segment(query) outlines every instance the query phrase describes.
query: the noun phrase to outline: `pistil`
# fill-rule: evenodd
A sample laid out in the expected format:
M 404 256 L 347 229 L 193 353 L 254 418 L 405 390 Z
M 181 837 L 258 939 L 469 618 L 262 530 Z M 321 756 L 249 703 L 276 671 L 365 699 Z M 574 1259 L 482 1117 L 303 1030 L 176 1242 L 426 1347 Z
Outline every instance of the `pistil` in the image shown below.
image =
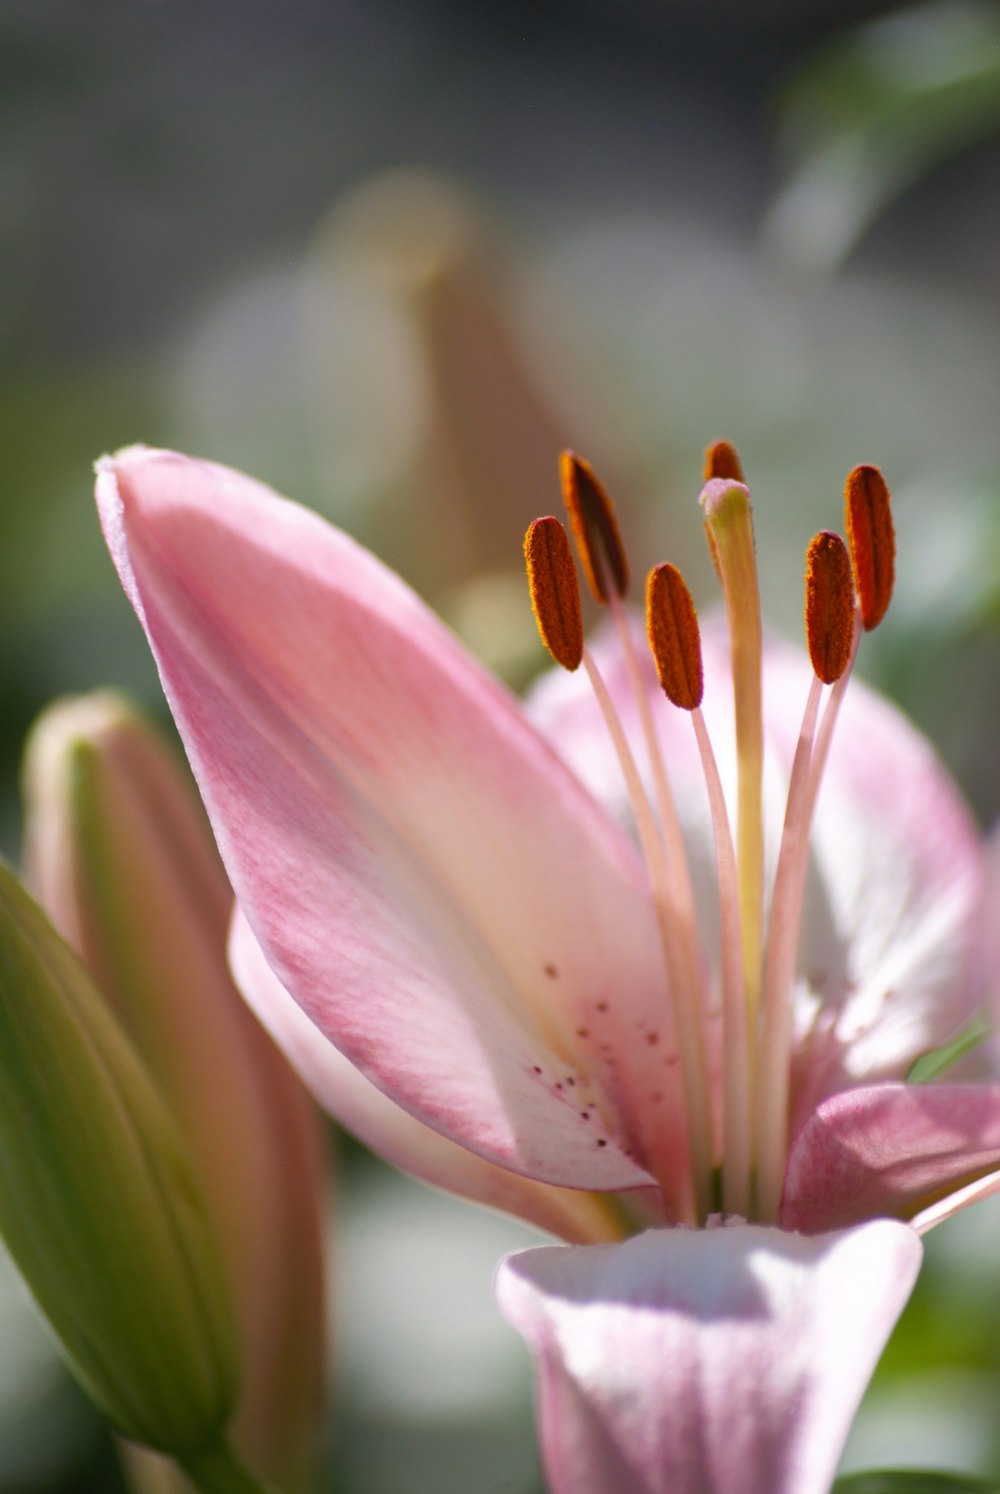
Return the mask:
M 750 497 L 747 486 L 733 479 L 713 477 L 704 486 L 701 496 L 707 535 L 723 588 L 728 618 L 733 681 L 737 772 L 737 860 L 748 1035 L 752 1051 L 759 999 L 763 876 L 762 778 L 763 760 L 762 691 L 762 626 Z

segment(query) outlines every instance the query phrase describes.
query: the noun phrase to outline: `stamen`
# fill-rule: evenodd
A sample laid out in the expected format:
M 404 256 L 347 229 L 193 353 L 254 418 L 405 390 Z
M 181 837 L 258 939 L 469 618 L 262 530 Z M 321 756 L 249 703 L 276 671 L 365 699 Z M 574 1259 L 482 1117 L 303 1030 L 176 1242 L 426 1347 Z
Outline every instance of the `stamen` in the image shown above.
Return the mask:
M 579 667 L 583 654 L 583 633 L 579 586 L 566 531 L 557 517 L 549 516 L 533 520 L 525 535 L 524 550 L 532 607 L 542 641 L 556 662 L 572 673 Z
M 833 684 L 843 673 L 851 658 L 854 627 L 855 605 L 850 561 L 844 541 L 834 533 L 824 530 L 813 538 L 806 551 L 805 623 L 809 655 L 815 673 L 824 684 Z
M 763 764 L 762 681 L 762 631 L 759 590 L 749 490 L 742 483 L 729 479 L 710 479 L 700 494 L 707 532 L 724 591 L 729 629 L 733 682 L 738 777 L 737 854 L 749 1039 L 756 1030 L 756 1014 L 759 991 L 763 877 L 762 781 Z
M 861 632 L 861 616 L 856 609 L 847 666 L 833 685 L 817 725 L 823 688 L 818 675 L 813 680 L 791 772 L 785 820 L 773 891 L 765 977 L 763 1022 L 757 1094 L 758 1116 L 756 1139 L 758 1171 L 757 1214 L 765 1220 L 778 1218 L 788 1138 L 788 1109 L 792 1039 L 792 996 L 811 830 L 820 784 L 829 755 L 834 730 L 854 663 Z
M 647 634 L 661 685 L 673 704 L 687 711 L 694 711 L 702 702 L 704 685 L 700 635 L 695 607 L 689 590 L 680 571 L 671 564 L 663 564 L 650 571 L 647 583 L 646 608 Z
M 660 819 L 659 835 L 643 789 L 641 806 L 630 787 L 630 795 L 652 882 L 676 1022 L 680 1058 L 684 1076 L 692 1170 L 698 1217 L 703 1219 L 710 1205 L 712 1144 L 707 1062 L 701 1012 L 701 976 L 692 886 L 683 838 L 656 736 L 648 691 L 639 669 L 631 629 L 622 604 L 628 582 L 628 565 L 612 503 L 587 462 L 568 451 L 561 454 L 560 469 L 564 496 L 580 560 L 595 598 L 609 606 L 621 644 L 641 723 Z M 586 650 L 582 658 L 606 717 L 605 690 Z M 636 770 L 627 768 L 620 724 L 607 719 L 628 779 Z M 646 820 L 653 826 L 652 837 L 643 827 Z
M 814 799 L 811 793 L 810 765 L 823 686 L 818 676 L 813 676 L 791 770 L 784 823 L 772 894 L 763 987 L 762 1023 L 756 1091 L 757 1216 L 765 1221 L 777 1220 L 786 1158 L 792 1024 L 792 992 L 809 848 L 809 830 Z
M 738 871 L 722 782 L 700 706 L 690 712 L 705 777 L 713 829 L 719 897 L 722 1006 L 723 1010 L 723 1115 L 722 1204 L 725 1212 L 749 1218 L 751 1207 L 751 1099 L 747 1013 L 739 907 Z
M 783 831 L 773 888 L 764 975 L 760 1061 L 757 1094 L 757 1212 L 763 1220 L 778 1218 L 787 1146 L 793 1011 L 792 999 L 812 823 L 820 783 L 832 741 L 833 730 L 855 658 L 860 634 L 860 614 L 855 602 L 846 547 L 837 535 L 821 532 L 807 548 L 806 627 L 810 657 L 815 671 L 791 770 Z M 819 714 L 824 684 L 833 684 L 821 720 Z
M 618 594 L 611 592 L 609 606 L 621 646 L 640 721 L 652 779 L 660 829 L 657 875 L 653 879 L 675 1012 L 681 1060 L 685 1070 L 685 1091 L 688 1097 L 692 1158 L 699 1206 L 708 1207 L 708 1179 L 711 1162 L 711 1119 L 708 1098 L 708 1070 L 702 1006 L 702 980 L 693 889 L 682 831 L 653 720 L 651 697 L 639 665 L 631 627 Z
M 743 467 L 736 448 L 728 440 L 720 439 L 708 446 L 705 451 L 703 480 L 706 482 L 714 478 L 732 479 L 741 483 L 745 482 Z
M 726 1212 L 747 1216 L 750 1208 L 750 1122 L 745 985 L 743 977 L 737 867 L 721 779 L 700 706 L 703 694 L 703 670 L 700 635 L 693 599 L 680 571 L 668 563 L 652 570 L 647 581 L 647 630 L 661 685 L 672 703 L 690 713 L 706 782 L 715 845 L 720 908 L 724 1086 L 723 1206 Z
M 564 451 L 560 458 L 560 472 L 563 496 L 579 558 L 593 596 L 602 605 L 608 603 L 612 589 L 620 598 L 626 595 L 629 578 L 628 566 L 613 504 L 589 464 L 572 452 Z
M 583 662 L 620 761 L 649 877 L 668 979 L 671 1002 L 670 1018 L 677 1042 L 683 1086 L 693 1189 L 693 1222 L 702 1223 L 711 1208 L 711 1126 L 707 1071 L 695 1004 L 699 992 L 691 986 L 691 973 L 687 966 L 687 939 L 677 936 L 676 886 L 668 871 L 664 850 L 631 748 L 600 671 L 588 651 L 584 649 Z M 680 1210 L 684 1201 L 675 1201 Z
M 671 1003 L 670 1024 L 675 1033 L 682 1071 L 691 1169 L 687 1196 L 671 1191 L 671 1202 L 680 1220 L 703 1221 L 711 1207 L 712 1134 L 706 1059 L 698 1009 L 700 984 L 693 898 L 682 840 L 656 744 L 647 691 L 641 678 L 620 594 L 613 586 L 606 595 L 624 648 L 630 679 L 636 694 L 664 828 L 661 838 L 630 747 L 599 670 L 583 645 L 579 589 L 565 530 L 557 518 L 545 517 L 529 526 L 524 545 L 532 603 L 542 640 L 558 663 L 571 670 L 583 661 L 621 764 L 649 878 L 665 962 Z M 574 493 L 589 491 L 586 478 L 578 480 L 586 466 L 566 452 L 563 459 L 564 480 L 568 471 Z M 588 549 L 585 528 L 576 533 L 582 559 L 602 577 L 602 551 Z M 627 576 L 627 567 L 610 503 L 607 507 L 620 557 L 619 573 Z M 569 511 L 582 519 L 586 505 L 577 503 Z
M 848 475 L 845 486 L 846 529 L 863 625 L 866 632 L 875 628 L 885 615 L 893 591 L 895 542 L 889 492 L 880 470 L 874 465 L 859 465 Z
M 861 613 L 856 607 L 848 666 L 830 691 L 816 735 L 816 739 L 809 767 L 809 815 L 811 819 L 831 745 L 834 730 L 846 689 L 853 670 L 862 631 Z

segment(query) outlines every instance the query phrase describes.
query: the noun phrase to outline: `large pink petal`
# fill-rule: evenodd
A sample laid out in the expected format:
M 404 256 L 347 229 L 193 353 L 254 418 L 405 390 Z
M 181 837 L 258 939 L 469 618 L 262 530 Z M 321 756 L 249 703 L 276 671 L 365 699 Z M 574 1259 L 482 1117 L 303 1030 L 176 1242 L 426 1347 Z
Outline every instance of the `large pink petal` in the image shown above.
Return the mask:
M 551 1494 L 826 1494 L 861 1395 L 914 1282 L 922 1255 L 919 1239 L 906 1225 L 883 1221 L 813 1239 L 772 1229 L 741 1225 L 705 1231 L 653 1230 L 619 1245 L 537 1249 L 507 1259 L 497 1278 L 500 1308 L 529 1343 L 538 1365 L 538 1410 L 543 1461 Z
M 825 1101 L 801 1129 L 793 1142 L 787 1166 L 780 1220 L 786 1227 L 815 1233 L 876 1217 L 897 1217 L 928 1227 L 953 1211 L 947 1205 L 952 1196 L 978 1183 L 965 1202 L 1000 1188 L 1000 1085 L 888 1085 L 849 1091 Z
M 855 678 L 847 689 L 817 807 L 797 967 L 795 1117 L 802 1120 L 822 1097 L 850 1085 L 882 1078 L 901 1078 L 919 1055 L 951 1038 L 983 997 L 982 930 L 984 863 L 975 826 L 956 789 L 926 740 L 895 708 Z M 542 679 L 528 702 L 532 717 L 600 801 L 624 824 L 629 820 L 621 776 L 584 682 L 560 672 Z M 779 845 L 790 766 L 812 675 L 804 651 L 770 638 L 764 658 L 765 768 L 764 798 L 769 886 Z M 689 846 L 707 955 L 716 964 L 717 934 L 711 832 L 701 774 L 688 721 L 665 701 L 648 660 L 643 666 Z M 731 680 L 724 620 L 709 616 L 703 628 L 706 721 L 729 793 L 735 784 Z M 643 761 L 637 714 L 618 642 L 608 634 L 594 646 L 614 699 Z
M 110 551 L 150 641 L 239 900 L 276 975 L 317 1027 L 375 1084 L 420 1119 L 491 1160 L 548 1182 L 601 1189 L 648 1183 L 647 1165 L 668 1179 L 678 1174 L 683 1132 L 674 1115 L 676 1057 L 665 1038 L 661 959 L 644 880 L 628 844 L 525 723 L 514 701 L 480 670 L 403 584 L 352 542 L 300 507 L 222 467 L 134 448 L 101 464 L 97 494 Z
M 234 977 L 251 1008 L 323 1107 L 375 1152 L 425 1182 L 514 1214 L 574 1244 L 619 1239 L 621 1230 L 600 1195 L 548 1185 L 504 1169 L 462 1147 L 410 1115 L 376 1088 L 332 1045 L 280 985 L 245 920 L 237 908 L 230 934 L 230 958 Z

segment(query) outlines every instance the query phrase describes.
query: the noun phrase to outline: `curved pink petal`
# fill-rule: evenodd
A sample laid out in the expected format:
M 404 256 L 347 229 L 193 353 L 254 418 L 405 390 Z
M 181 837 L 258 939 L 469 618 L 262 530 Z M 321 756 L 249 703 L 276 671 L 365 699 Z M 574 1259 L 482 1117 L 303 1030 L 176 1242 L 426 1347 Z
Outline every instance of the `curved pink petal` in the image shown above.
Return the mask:
M 619 1245 L 539 1249 L 511 1257 L 501 1267 L 496 1287 L 500 1308 L 527 1341 L 538 1363 L 537 1401 L 543 1462 L 552 1494 L 826 1494 L 862 1392 L 916 1278 L 922 1249 L 912 1229 L 881 1220 L 853 1230 L 813 1238 L 744 1225 L 697 1232 L 680 1229 L 651 1231 Z
M 856 679 L 847 690 L 819 800 L 812 840 L 812 866 L 805 904 L 799 963 L 802 1029 L 797 1079 L 799 1119 L 803 1118 L 822 1097 L 853 1084 L 902 1077 L 919 1054 L 948 1042 L 975 1010 L 985 992 L 982 954 L 985 865 L 977 830 L 969 812 L 930 744 L 896 708 Z M 795 698 L 804 690 L 802 662 L 794 650 L 774 649 L 767 678 L 773 694 Z M 794 748 L 794 709 L 772 723 L 775 739 L 789 758 Z
M 371 556 L 315 516 L 228 469 L 161 452 L 132 449 L 101 463 L 97 495 L 109 548 L 150 641 L 238 898 L 275 974 L 317 1027 L 374 1083 L 416 1117 L 488 1159 L 544 1181 L 600 1190 L 647 1184 L 646 1165 L 668 1180 L 682 1173 L 683 1129 L 676 1121 L 675 1057 L 662 1034 L 666 997 L 653 915 L 632 849 L 524 721 L 514 701 L 480 670 L 418 600 Z
M 278 982 L 242 914 L 236 909 L 230 935 L 230 958 L 234 979 L 252 1009 L 322 1106 L 365 1144 L 394 1165 L 433 1185 L 516 1215 L 565 1240 L 581 1243 L 618 1239 L 622 1231 L 598 1194 L 547 1185 L 504 1169 L 462 1147 L 407 1113 L 376 1088 L 327 1040 Z
M 815 1233 L 876 1217 L 897 1217 L 928 1227 L 954 1210 L 946 1206 L 951 1197 L 975 1183 L 979 1185 L 965 1202 L 1000 1187 L 1000 1086 L 956 1085 L 885 1085 L 845 1092 L 824 1102 L 799 1131 L 789 1153 L 780 1219 L 784 1227 Z
M 952 1082 L 991 1081 L 1000 1077 L 1000 822 L 994 822 L 984 837 L 983 851 L 986 870 L 985 925 L 982 940 L 983 963 L 987 973 L 981 1017 L 989 1031 L 986 1037 L 949 1069 L 948 1076 Z
M 802 1120 L 824 1096 L 860 1082 L 902 1077 L 918 1055 L 951 1039 L 982 998 L 984 861 L 974 822 L 928 742 L 901 713 L 855 678 L 847 689 L 817 805 L 798 959 L 794 1119 Z M 629 823 L 622 779 L 584 680 L 558 672 L 541 680 L 528 702 L 532 717 L 590 789 L 622 824 Z M 770 638 L 766 641 L 764 663 L 766 857 L 772 876 L 783 821 L 788 775 L 812 675 L 805 652 Z M 714 962 L 717 939 L 711 826 L 689 722 L 664 699 L 650 663 L 643 666 L 688 843 L 707 957 Z M 703 626 L 706 722 L 726 785 L 735 784 L 731 679 L 724 619 L 710 616 Z M 607 634 L 593 647 L 640 761 L 644 761 L 636 709 L 619 644 Z

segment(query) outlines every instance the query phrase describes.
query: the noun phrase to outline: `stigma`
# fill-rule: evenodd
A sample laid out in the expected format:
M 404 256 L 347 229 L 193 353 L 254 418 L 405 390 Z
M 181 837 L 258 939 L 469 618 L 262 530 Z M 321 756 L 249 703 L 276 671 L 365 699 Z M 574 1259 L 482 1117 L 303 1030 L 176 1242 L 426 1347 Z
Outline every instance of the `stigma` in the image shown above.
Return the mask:
M 690 1170 L 690 1223 L 703 1224 L 716 1211 L 762 1221 L 776 1220 L 787 1151 L 795 973 L 812 820 L 836 722 L 862 634 L 879 625 L 889 607 L 894 579 L 894 539 L 889 490 L 878 468 L 864 463 L 848 473 L 844 493 L 846 540 L 832 530 L 821 530 L 805 547 L 803 629 L 812 675 L 790 772 L 780 846 L 770 886 L 765 887 L 763 844 L 763 632 L 752 506 L 741 460 L 732 443 L 720 440 L 707 447 L 700 503 L 706 537 L 726 607 L 733 696 L 736 776 L 733 800 L 727 798 L 703 714 L 704 669 L 697 610 L 681 571 L 665 560 L 648 575 L 645 602 L 646 640 L 665 699 L 662 709 L 683 710 L 692 723 L 712 825 L 718 905 L 718 950 L 706 951 L 680 819 L 632 623 L 625 608 L 630 567 L 611 497 L 588 463 L 570 451 L 560 457 L 561 486 L 576 555 L 594 601 L 611 613 L 637 708 L 645 761 L 640 764 L 584 639 L 580 593 L 569 535 L 555 516 L 534 521 L 524 540 L 530 592 L 541 639 L 559 665 L 587 672 L 622 767 L 662 943 L 665 999 L 677 1038 Z M 718 970 L 721 989 L 721 1063 L 713 1059 L 720 1043 L 705 966 Z

